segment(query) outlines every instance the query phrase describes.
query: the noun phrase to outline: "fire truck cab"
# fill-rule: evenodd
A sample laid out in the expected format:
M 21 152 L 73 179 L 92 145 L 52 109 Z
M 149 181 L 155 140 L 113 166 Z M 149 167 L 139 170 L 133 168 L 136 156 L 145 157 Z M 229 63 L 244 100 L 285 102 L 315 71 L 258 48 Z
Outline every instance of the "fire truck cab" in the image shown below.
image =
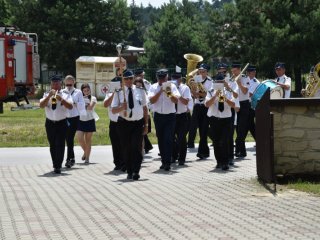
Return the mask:
M 1 107 L 3 113 L 3 102 L 16 102 L 19 107 L 21 101 L 25 100 L 29 104 L 27 96 L 35 94 L 35 88 L 40 78 L 40 61 L 38 53 L 38 38 L 36 33 L 28 33 L 17 31 L 12 27 L 0 27 L 0 114 L 1 112 Z

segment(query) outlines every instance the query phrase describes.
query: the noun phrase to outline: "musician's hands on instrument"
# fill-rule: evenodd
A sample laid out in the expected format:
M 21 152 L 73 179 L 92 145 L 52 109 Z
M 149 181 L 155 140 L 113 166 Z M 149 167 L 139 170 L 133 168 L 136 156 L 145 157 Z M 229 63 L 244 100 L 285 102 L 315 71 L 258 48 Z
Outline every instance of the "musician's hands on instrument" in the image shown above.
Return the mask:
M 56 91 L 57 90 L 51 89 L 49 92 L 48 96 L 50 97 L 55 95 Z
M 56 98 L 58 101 L 62 101 L 62 97 L 61 96 L 57 94 L 56 97 Z

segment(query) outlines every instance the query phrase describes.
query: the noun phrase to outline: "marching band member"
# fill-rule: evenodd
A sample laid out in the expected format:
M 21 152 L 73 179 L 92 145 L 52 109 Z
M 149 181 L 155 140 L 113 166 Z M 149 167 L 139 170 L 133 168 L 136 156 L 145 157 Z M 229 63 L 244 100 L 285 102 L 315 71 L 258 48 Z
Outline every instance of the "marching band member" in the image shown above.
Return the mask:
M 125 160 L 127 172 L 127 179 L 137 180 L 140 178 L 140 174 L 139 174 L 143 157 L 141 149 L 142 149 L 142 145 L 143 135 L 147 133 L 148 127 L 148 120 L 147 97 L 144 89 L 140 89 L 133 85 L 134 76 L 132 71 L 127 70 L 123 73 L 124 85 L 124 93 L 120 95 L 120 99 L 114 97 L 111 105 L 113 114 L 119 114 L 118 120 L 119 124 L 119 128 L 120 140 L 122 144 L 123 158 Z
M 275 65 L 275 71 L 277 76 L 276 83 L 283 88 L 284 92 L 284 98 L 290 98 L 291 90 L 291 78 L 285 75 L 285 70 L 286 72 L 285 65 L 285 64 L 281 62 L 277 62 Z
M 250 105 L 249 100 L 249 79 L 245 75 L 239 76 L 241 72 L 241 64 L 239 63 L 233 63 L 231 67 L 232 74 L 233 74 L 236 79 L 237 77 L 237 82 L 239 89 L 239 95 L 240 109 L 237 113 L 237 125 L 236 130 L 237 134 L 236 141 L 236 151 L 235 156 L 238 157 L 245 157 L 247 156 L 245 143 L 245 139 L 247 130 L 249 114 Z
M 50 147 L 50 152 L 54 170 L 54 173 L 59 174 L 61 173 L 61 169 L 64 156 L 67 127 L 67 109 L 72 109 L 73 105 L 71 95 L 61 91 L 61 83 L 62 79 L 58 76 L 51 76 L 51 90 L 43 95 L 43 97 L 40 101 L 40 107 L 45 109 L 46 119 L 45 126 L 48 140 Z
M 230 133 L 231 129 L 232 116 L 231 109 L 235 107 L 236 100 L 231 92 L 227 90 L 225 86 L 223 89 L 214 89 L 214 87 L 208 91 L 205 101 L 205 106 L 208 107 L 208 115 L 210 123 L 212 127 L 212 133 L 214 153 L 217 163 L 216 168 L 220 168 L 225 171 L 229 169 L 229 162 L 228 157 L 229 145 L 228 147 Z M 223 81 L 225 77 L 221 74 L 218 74 L 216 78 L 217 81 Z
M 86 115 L 85 105 L 82 92 L 78 89 L 74 87 L 75 83 L 75 78 L 71 75 L 67 75 L 64 80 L 65 86 L 64 92 L 70 95 L 73 101 L 73 107 L 71 110 L 67 110 L 67 119 L 68 125 L 66 138 L 67 148 L 67 156 L 65 166 L 68 168 L 72 167 L 75 163 L 74 144 L 74 139 L 79 121 L 80 114 L 81 115 Z
M 144 78 L 145 74 L 144 69 L 142 68 L 137 68 L 134 73 L 135 74 L 135 78 L 140 77 L 143 79 L 144 86 L 147 92 L 148 92 L 151 86 L 151 84 L 148 80 Z
M 85 107 L 86 111 L 86 115 L 80 115 L 80 118 L 79 123 L 77 129 L 77 138 L 81 147 L 83 150 L 83 154 L 82 161 L 83 159 L 85 164 L 89 164 L 89 160 L 91 152 L 92 136 L 94 131 L 95 133 L 96 131 L 96 127 L 95 123 L 99 118 L 94 109 L 97 102 L 97 101 L 96 97 L 91 95 L 91 92 L 90 85 L 86 83 L 81 85 L 81 91 L 84 97 Z
M 235 119 L 236 121 L 236 112 L 239 111 L 240 106 L 238 101 L 239 89 L 237 84 L 235 81 L 231 81 L 230 75 L 227 71 L 228 65 L 224 63 L 219 63 L 217 66 L 217 70 L 218 74 L 222 74 L 225 78 L 224 79 L 225 83 L 225 87 L 227 91 L 231 92 L 234 98 L 237 99 L 235 107 L 231 109 L 232 116 L 231 117 L 231 122 L 230 133 L 228 143 L 229 149 L 228 154 L 229 152 L 229 165 L 234 165 L 234 133 L 236 124 Z
M 107 93 L 105 98 L 103 104 L 105 108 L 108 108 L 108 115 L 110 120 L 109 125 L 109 135 L 112 147 L 114 166 L 115 164 L 114 170 L 121 170 L 125 172 L 126 168 L 125 163 L 122 156 L 121 145 L 120 137 L 118 133 L 118 128 L 119 126 L 118 121 L 119 113 L 115 114 L 112 113 L 111 102 L 112 104 L 113 98 L 117 98 L 120 99 L 120 95 L 121 91 L 117 90 L 115 90 L 115 91 L 111 93 Z M 121 82 L 121 77 L 118 77 L 118 76 L 111 80 L 114 82 Z
M 196 135 L 197 123 L 199 127 L 200 140 L 199 144 L 197 156 L 198 158 L 202 159 L 206 158 L 210 156 L 209 148 L 207 139 L 208 133 L 209 124 L 207 114 L 208 109 L 205 107 L 204 102 L 206 96 L 206 92 L 211 89 L 212 85 L 212 79 L 208 76 L 208 72 L 210 68 L 206 63 L 202 63 L 197 71 L 201 75 L 202 81 L 201 83 L 204 88 L 205 92 L 195 92 L 191 90 L 192 96 L 195 98 L 193 112 L 191 121 L 189 134 L 188 145 L 193 143 Z
M 186 157 L 187 149 L 187 139 L 186 139 L 188 128 L 188 107 L 189 103 L 192 99 L 190 89 L 188 86 L 182 83 L 182 76 L 181 72 L 177 72 L 172 75 L 172 80 L 176 85 L 179 92 L 181 96 L 178 100 L 178 102 L 176 105 L 176 113 L 175 136 L 174 140 L 175 142 L 173 152 L 173 160 L 178 160 L 179 165 L 184 165 Z
M 139 68 L 135 70 L 135 78 L 141 78 L 143 82 L 143 87 L 145 90 L 147 94 L 151 86 L 151 83 L 147 80 L 144 77 L 145 73 L 143 69 L 141 68 Z M 147 134 L 145 134 L 144 137 L 144 149 L 145 153 L 148 153 L 153 147 L 149 139 Z M 152 132 L 151 131 L 151 120 L 150 115 L 149 113 L 148 122 L 148 133 Z M 151 110 L 150 106 L 151 108 L 150 102 L 148 102 L 148 106 L 149 110 Z
M 167 83 L 168 77 L 168 69 L 161 69 L 156 72 L 157 83 L 151 85 L 148 95 L 154 114 L 154 122 L 156 130 L 156 134 L 158 139 L 158 144 L 160 152 L 162 164 L 160 168 L 166 171 L 170 170 L 173 141 L 175 125 L 175 114 L 176 110 L 174 105 L 178 103 L 178 99 L 180 96 L 180 94 L 176 87 L 173 83 Z M 164 85 L 168 87 L 168 89 L 163 89 Z
M 256 67 L 254 66 L 249 66 L 247 69 L 247 76 L 248 76 L 250 80 L 249 93 L 249 99 L 251 103 L 251 97 L 252 97 L 255 90 L 258 86 L 260 84 L 259 80 L 256 79 Z M 249 130 L 252 136 L 253 136 L 254 140 L 256 140 L 255 135 L 255 110 L 250 107 L 249 112 L 249 116 L 248 129 L 246 135 L 246 137 Z

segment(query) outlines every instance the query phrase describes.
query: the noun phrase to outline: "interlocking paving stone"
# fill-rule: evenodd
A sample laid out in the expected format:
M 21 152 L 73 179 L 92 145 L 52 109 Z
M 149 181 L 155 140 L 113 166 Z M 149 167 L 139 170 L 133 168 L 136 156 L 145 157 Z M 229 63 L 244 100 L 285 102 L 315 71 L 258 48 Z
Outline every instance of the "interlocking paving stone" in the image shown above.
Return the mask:
M 22 239 L 131 239 L 272 239 L 320 239 L 320 197 L 287 189 L 275 196 L 256 182 L 256 167 L 253 143 L 248 143 L 248 158 L 241 160 L 236 160 L 235 165 L 227 172 L 214 169 L 215 164 L 213 150 L 209 159 L 197 160 L 195 148 L 188 151 L 186 166 L 181 167 L 174 163 L 170 172 L 159 170 L 160 162 L 156 145 L 151 153 L 146 155 L 141 170 L 141 179 L 137 181 L 126 180 L 126 173 L 113 171 L 111 146 L 95 146 L 92 150 L 91 164 L 87 166 L 80 160 L 81 152 L 79 147 L 75 148 L 77 163 L 72 169 L 63 169 L 61 176 L 52 174 L 50 157 L 48 148 L 0 148 L 0 240 Z

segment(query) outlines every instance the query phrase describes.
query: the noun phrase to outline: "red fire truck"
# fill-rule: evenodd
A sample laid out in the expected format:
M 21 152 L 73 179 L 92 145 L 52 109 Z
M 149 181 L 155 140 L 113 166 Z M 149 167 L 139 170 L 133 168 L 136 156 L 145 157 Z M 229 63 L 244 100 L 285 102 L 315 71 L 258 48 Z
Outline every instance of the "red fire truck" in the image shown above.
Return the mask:
M 40 77 L 40 64 L 38 52 L 38 41 L 37 34 L 33 33 L 27 33 L 15 30 L 13 27 L 0 27 L 0 113 L 3 113 L 3 102 L 16 102 L 19 108 L 20 104 L 24 99 L 29 106 L 29 102 L 27 96 L 34 94 L 36 85 Z

